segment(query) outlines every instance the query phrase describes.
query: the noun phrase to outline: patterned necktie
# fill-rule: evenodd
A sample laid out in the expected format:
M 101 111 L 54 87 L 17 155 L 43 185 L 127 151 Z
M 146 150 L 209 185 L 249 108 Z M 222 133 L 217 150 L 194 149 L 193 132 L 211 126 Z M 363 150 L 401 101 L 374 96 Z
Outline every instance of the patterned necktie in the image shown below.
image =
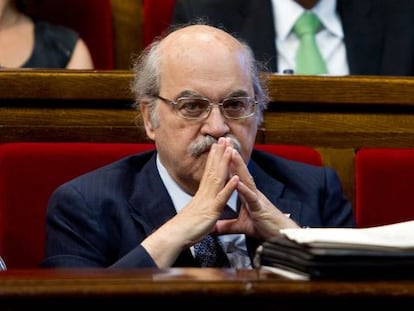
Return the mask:
M 202 267 L 230 267 L 229 261 L 224 251 L 221 243 L 219 239 L 215 236 L 207 235 L 199 242 L 194 245 L 195 259 L 200 265 Z M 220 219 L 229 219 L 237 217 L 237 213 L 232 210 L 227 204 L 221 214 Z
M 194 245 L 195 259 L 200 265 L 202 267 L 229 267 L 230 265 L 228 259 L 223 250 L 221 246 L 218 238 L 210 235 L 207 235 L 199 242 Z
M 310 12 L 304 12 L 296 22 L 293 29 L 300 39 L 300 43 L 296 55 L 296 74 L 312 75 L 321 74 L 327 74 L 327 68 L 315 40 L 315 35 L 319 29 L 321 24 L 317 16 Z

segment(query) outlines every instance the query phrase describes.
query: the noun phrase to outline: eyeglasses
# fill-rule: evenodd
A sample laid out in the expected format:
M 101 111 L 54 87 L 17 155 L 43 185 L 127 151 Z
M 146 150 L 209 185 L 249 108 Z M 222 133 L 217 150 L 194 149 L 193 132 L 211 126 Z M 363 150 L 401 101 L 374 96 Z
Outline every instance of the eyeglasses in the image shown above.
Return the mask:
M 158 95 L 157 98 L 174 106 L 177 113 L 182 118 L 195 120 L 206 119 L 209 115 L 214 104 L 210 102 L 210 99 L 199 97 L 181 97 L 175 100 L 175 101 L 164 98 Z M 249 117 L 255 114 L 255 111 L 257 103 L 252 97 L 229 97 L 216 104 L 225 118 L 230 119 L 241 119 Z

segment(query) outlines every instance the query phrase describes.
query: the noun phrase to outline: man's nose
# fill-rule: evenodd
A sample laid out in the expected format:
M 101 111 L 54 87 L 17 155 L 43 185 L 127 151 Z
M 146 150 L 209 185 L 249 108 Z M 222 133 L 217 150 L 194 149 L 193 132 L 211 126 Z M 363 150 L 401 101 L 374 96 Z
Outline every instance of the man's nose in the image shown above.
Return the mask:
M 212 105 L 210 113 L 207 119 L 205 120 L 206 124 L 209 134 L 214 136 L 215 137 L 220 137 L 229 132 L 228 121 L 224 116 L 221 111 L 220 106 L 216 105 Z

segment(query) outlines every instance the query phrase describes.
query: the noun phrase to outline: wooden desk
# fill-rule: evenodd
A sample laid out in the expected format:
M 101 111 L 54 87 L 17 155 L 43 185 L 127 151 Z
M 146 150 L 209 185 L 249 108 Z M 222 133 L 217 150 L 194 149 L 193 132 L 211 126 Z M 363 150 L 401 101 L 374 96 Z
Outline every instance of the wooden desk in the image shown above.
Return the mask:
M 226 306 L 233 310 L 238 307 L 267 308 L 282 310 L 324 309 L 331 310 L 336 307 L 361 307 L 364 303 L 372 307 L 391 307 L 414 306 L 414 280 L 400 281 L 298 281 L 287 280 L 262 270 L 175 268 L 166 270 L 144 269 L 118 271 L 102 270 L 10 270 L 0 273 L 0 309 L 15 310 L 42 308 L 42 310 L 52 309 L 57 310 L 82 307 L 142 307 L 146 306 L 157 307 L 188 307 L 195 310 Z M 199 307 L 194 307 L 194 303 L 200 303 Z

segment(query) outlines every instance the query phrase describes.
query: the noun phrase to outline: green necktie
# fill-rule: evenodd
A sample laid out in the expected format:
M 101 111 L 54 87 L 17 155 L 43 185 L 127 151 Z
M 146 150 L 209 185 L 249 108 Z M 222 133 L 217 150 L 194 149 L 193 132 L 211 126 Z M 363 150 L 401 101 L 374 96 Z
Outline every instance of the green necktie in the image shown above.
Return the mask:
M 315 35 L 319 29 L 321 24 L 317 16 L 310 12 L 304 12 L 296 22 L 293 29 L 300 39 L 300 43 L 296 55 L 296 68 L 295 73 L 298 74 L 310 75 L 323 74 L 327 73 L 326 65 L 318 48 L 315 39 Z

